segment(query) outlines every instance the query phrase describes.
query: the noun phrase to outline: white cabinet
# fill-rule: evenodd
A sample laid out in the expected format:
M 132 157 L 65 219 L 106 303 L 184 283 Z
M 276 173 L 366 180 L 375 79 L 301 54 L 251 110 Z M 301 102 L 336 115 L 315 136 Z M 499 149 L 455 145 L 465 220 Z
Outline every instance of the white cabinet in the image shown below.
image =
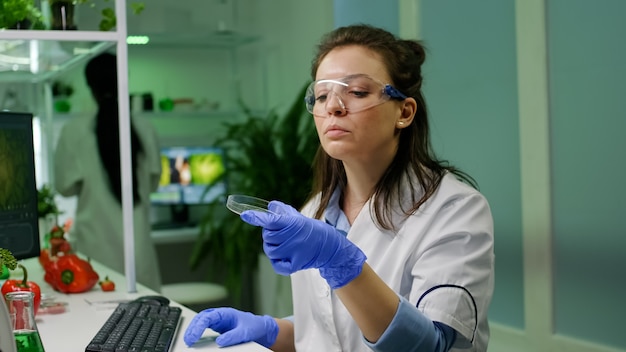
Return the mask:
M 0 60 L 5 63 L 1 66 L 4 72 L 0 72 L 0 84 L 8 84 L 19 82 L 27 82 L 49 88 L 43 90 L 45 111 L 43 115 L 45 120 L 49 122 L 52 118 L 52 99 L 49 87 L 50 79 L 63 70 L 102 51 L 107 48 L 115 45 L 118 61 L 118 76 L 120 147 L 122 186 L 123 225 L 125 241 L 124 258 L 128 292 L 136 292 L 133 231 L 133 216 L 130 144 L 130 129 L 128 91 L 128 69 L 126 35 L 126 0 L 115 1 L 115 10 L 118 26 L 115 32 L 26 30 L 10 30 L 0 31 Z M 60 59 L 53 56 L 50 47 L 75 47 L 67 58 Z M 5 77 L 7 83 L 1 83 Z M 39 110 L 34 106 L 32 111 Z
M 118 27 L 116 32 L 12 30 L 0 31 L 0 94 L 5 89 L 16 85 L 28 86 L 32 93 L 27 105 L 30 111 L 41 119 L 42 142 L 40 159 L 41 179 L 52 182 L 52 165 L 46 161 L 52 159 L 54 128 L 62 118 L 53 114 L 50 84 L 57 77 L 103 51 L 115 47 L 118 59 L 118 72 L 122 175 L 126 272 L 127 286 L 131 291 L 135 289 L 135 280 L 132 233 L 132 187 L 130 166 L 129 89 L 129 68 L 126 23 L 126 1 L 115 1 Z M 194 144 L 211 143 L 226 121 L 232 121 L 242 117 L 241 101 L 254 110 L 267 110 L 267 81 L 262 43 L 259 37 L 242 35 L 232 32 L 215 32 L 206 34 L 151 35 L 151 43 L 143 48 L 133 47 L 133 51 L 146 53 L 153 61 L 164 58 L 150 55 L 151 50 L 171 51 L 178 71 L 192 75 L 184 83 L 191 91 L 204 93 L 209 103 L 218 101 L 219 107 L 213 111 L 195 112 L 184 112 L 178 111 L 145 113 L 153 121 L 165 144 L 190 143 Z M 157 100 L 167 93 L 173 98 L 177 98 L 175 91 L 165 92 L 166 88 L 155 94 L 155 107 L 159 108 Z M 187 59 L 199 64 L 201 69 L 191 71 Z M 161 72 L 160 79 L 170 73 L 171 68 L 166 68 Z M 158 88 L 155 84 L 139 79 L 150 88 Z M 136 91 L 145 87 L 131 87 Z M 131 71 L 134 80 L 136 72 Z
M 91 33 L 87 32 L 18 31 L 0 31 L 0 97 L 6 97 L 16 91 L 17 110 L 32 112 L 37 118 L 35 122 L 36 143 L 37 180 L 39 185 L 52 182 L 52 165 L 48 162 L 51 158 L 51 154 L 56 126 L 52 122 L 52 98 L 50 88 L 51 82 L 61 75 L 91 56 L 98 54 L 116 45 L 112 39 L 110 33 L 106 33 L 110 40 L 102 41 L 91 39 Z M 0 98 L 0 109 L 6 108 L 10 109 L 6 100 Z

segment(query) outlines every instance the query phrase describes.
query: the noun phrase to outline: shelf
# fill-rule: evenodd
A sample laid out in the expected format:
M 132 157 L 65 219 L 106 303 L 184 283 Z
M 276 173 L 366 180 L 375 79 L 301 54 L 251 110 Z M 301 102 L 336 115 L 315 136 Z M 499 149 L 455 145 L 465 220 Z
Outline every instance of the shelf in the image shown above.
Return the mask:
M 44 30 L 0 30 L 0 39 L 5 40 L 41 40 L 64 41 L 83 41 L 87 38 L 92 41 L 108 41 L 115 42 L 120 35 L 116 32 L 88 31 L 66 31 Z
M 115 45 L 118 34 L 114 32 L 66 31 L 27 30 L 2 30 L 0 34 L 0 82 L 25 82 L 36 83 L 49 80 L 80 62 L 85 58 L 102 52 Z
M 147 47 L 153 46 L 168 47 L 192 47 L 215 48 L 235 48 L 260 41 L 260 36 L 244 35 L 236 32 L 226 31 L 222 32 L 202 33 L 134 33 L 131 35 L 141 35 L 149 37 L 149 41 Z
M 0 40 L 0 82 L 27 82 L 36 83 L 51 79 L 58 74 L 69 69 L 86 57 L 99 54 L 116 44 L 112 42 L 67 42 L 38 40 Z
M 172 111 L 152 111 L 132 112 L 131 115 L 137 115 L 146 118 L 168 118 L 172 119 L 183 118 L 220 118 L 240 115 L 243 111 L 233 110 L 228 111 L 224 110 L 204 111 L 178 111 L 174 110 Z M 83 116 L 86 114 L 93 114 L 95 111 L 73 111 L 69 112 L 54 112 L 54 118 L 70 118 Z
M 89 31 L 23 30 L 0 30 L 0 44 L 2 60 L 0 82 L 22 82 L 39 83 L 48 81 L 75 65 L 81 63 L 113 46 L 117 46 L 117 61 L 118 75 L 117 86 L 119 96 L 128 96 L 128 76 L 119 72 L 126 72 L 128 65 L 126 41 L 126 0 L 115 1 L 115 13 L 118 20 L 116 30 L 111 32 Z M 135 258 L 132 251 L 133 235 L 133 219 L 132 192 L 127 191 L 132 188 L 132 169 L 131 142 L 129 130 L 129 112 L 127 100 L 123 99 L 119 105 L 119 127 L 120 137 L 125 136 L 129 138 L 120 138 L 121 179 L 123 223 L 123 234 L 126 287 L 129 293 L 136 292 Z M 48 119 L 52 119 L 52 101 L 50 85 L 46 85 L 46 90 L 39 90 L 47 107 L 45 115 Z M 46 131 L 45 157 L 49 158 L 53 148 L 51 136 L 53 131 Z M 48 175 L 53 174 L 52 169 L 53 164 L 45 161 L 43 166 Z
M 52 79 L 58 74 L 72 67 L 86 57 L 96 55 L 114 46 L 118 40 L 125 40 L 116 32 L 84 31 L 21 30 L 0 30 L 0 82 L 25 82 L 36 83 Z M 197 47 L 223 49 L 231 49 L 261 41 L 259 36 L 247 35 L 229 31 L 206 33 L 163 33 L 141 34 L 149 36 L 150 40 L 147 46 L 174 47 Z
M 234 110 L 230 111 L 223 111 L 219 110 L 209 111 L 174 111 L 162 112 L 164 111 L 145 112 L 133 113 L 142 116 L 149 119 L 204 119 L 208 118 L 212 119 L 231 118 L 231 117 L 241 115 L 242 112 Z

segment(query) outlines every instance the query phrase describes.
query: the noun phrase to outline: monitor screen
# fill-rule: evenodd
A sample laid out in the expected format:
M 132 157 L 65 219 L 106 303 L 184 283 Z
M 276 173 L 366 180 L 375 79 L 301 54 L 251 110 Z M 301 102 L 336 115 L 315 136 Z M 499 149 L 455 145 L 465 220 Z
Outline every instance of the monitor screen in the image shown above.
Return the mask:
M 40 251 L 38 217 L 37 210 L 37 189 L 35 173 L 32 114 L 0 111 L 0 247 L 9 250 L 18 259 L 24 259 L 38 256 Z
M 215 147 L 189 147 L 182 146 L 163 148 L 161 152 L 161 160 L 162 172 L 157 192 L 151 194 L 151 204 L 176 205 L 192 205 L 208 203 L 226 196 L 226 182 L 225 177 L 226 169 L 223 150 Z

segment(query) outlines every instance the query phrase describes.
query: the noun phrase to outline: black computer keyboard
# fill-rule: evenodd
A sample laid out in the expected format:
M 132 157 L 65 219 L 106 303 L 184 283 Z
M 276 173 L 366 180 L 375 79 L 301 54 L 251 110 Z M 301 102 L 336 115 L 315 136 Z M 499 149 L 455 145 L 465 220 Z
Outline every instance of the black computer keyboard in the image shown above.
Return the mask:
M 181 318 L 182 309 L 178 307 L 158 305 L 144 302 L 130 302 L 126 303 L 120 303 L 86 348 L 84 352 L 102 352 L 106 351 L 119 352 L 169 352 L 173 343 Z

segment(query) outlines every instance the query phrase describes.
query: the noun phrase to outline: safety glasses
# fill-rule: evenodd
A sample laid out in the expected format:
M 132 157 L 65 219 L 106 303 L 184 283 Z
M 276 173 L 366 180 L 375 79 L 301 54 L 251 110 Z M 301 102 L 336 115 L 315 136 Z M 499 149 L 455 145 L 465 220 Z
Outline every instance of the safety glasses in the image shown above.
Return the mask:
M 323 79 L 314 81 L 308 86 L 305 97 L 305 102 L 307 110 L 315 116 L 328 116 L 327 107 L 329 103 L 333 109 L 339 108 L 350 113 L 354 113 L 362 111 L 384 103 L 392 99 L 401 101 L 408 97 L 389 84 L 385 84 L 367 75 L 361 74 L 356 74 L 337 79 Z

